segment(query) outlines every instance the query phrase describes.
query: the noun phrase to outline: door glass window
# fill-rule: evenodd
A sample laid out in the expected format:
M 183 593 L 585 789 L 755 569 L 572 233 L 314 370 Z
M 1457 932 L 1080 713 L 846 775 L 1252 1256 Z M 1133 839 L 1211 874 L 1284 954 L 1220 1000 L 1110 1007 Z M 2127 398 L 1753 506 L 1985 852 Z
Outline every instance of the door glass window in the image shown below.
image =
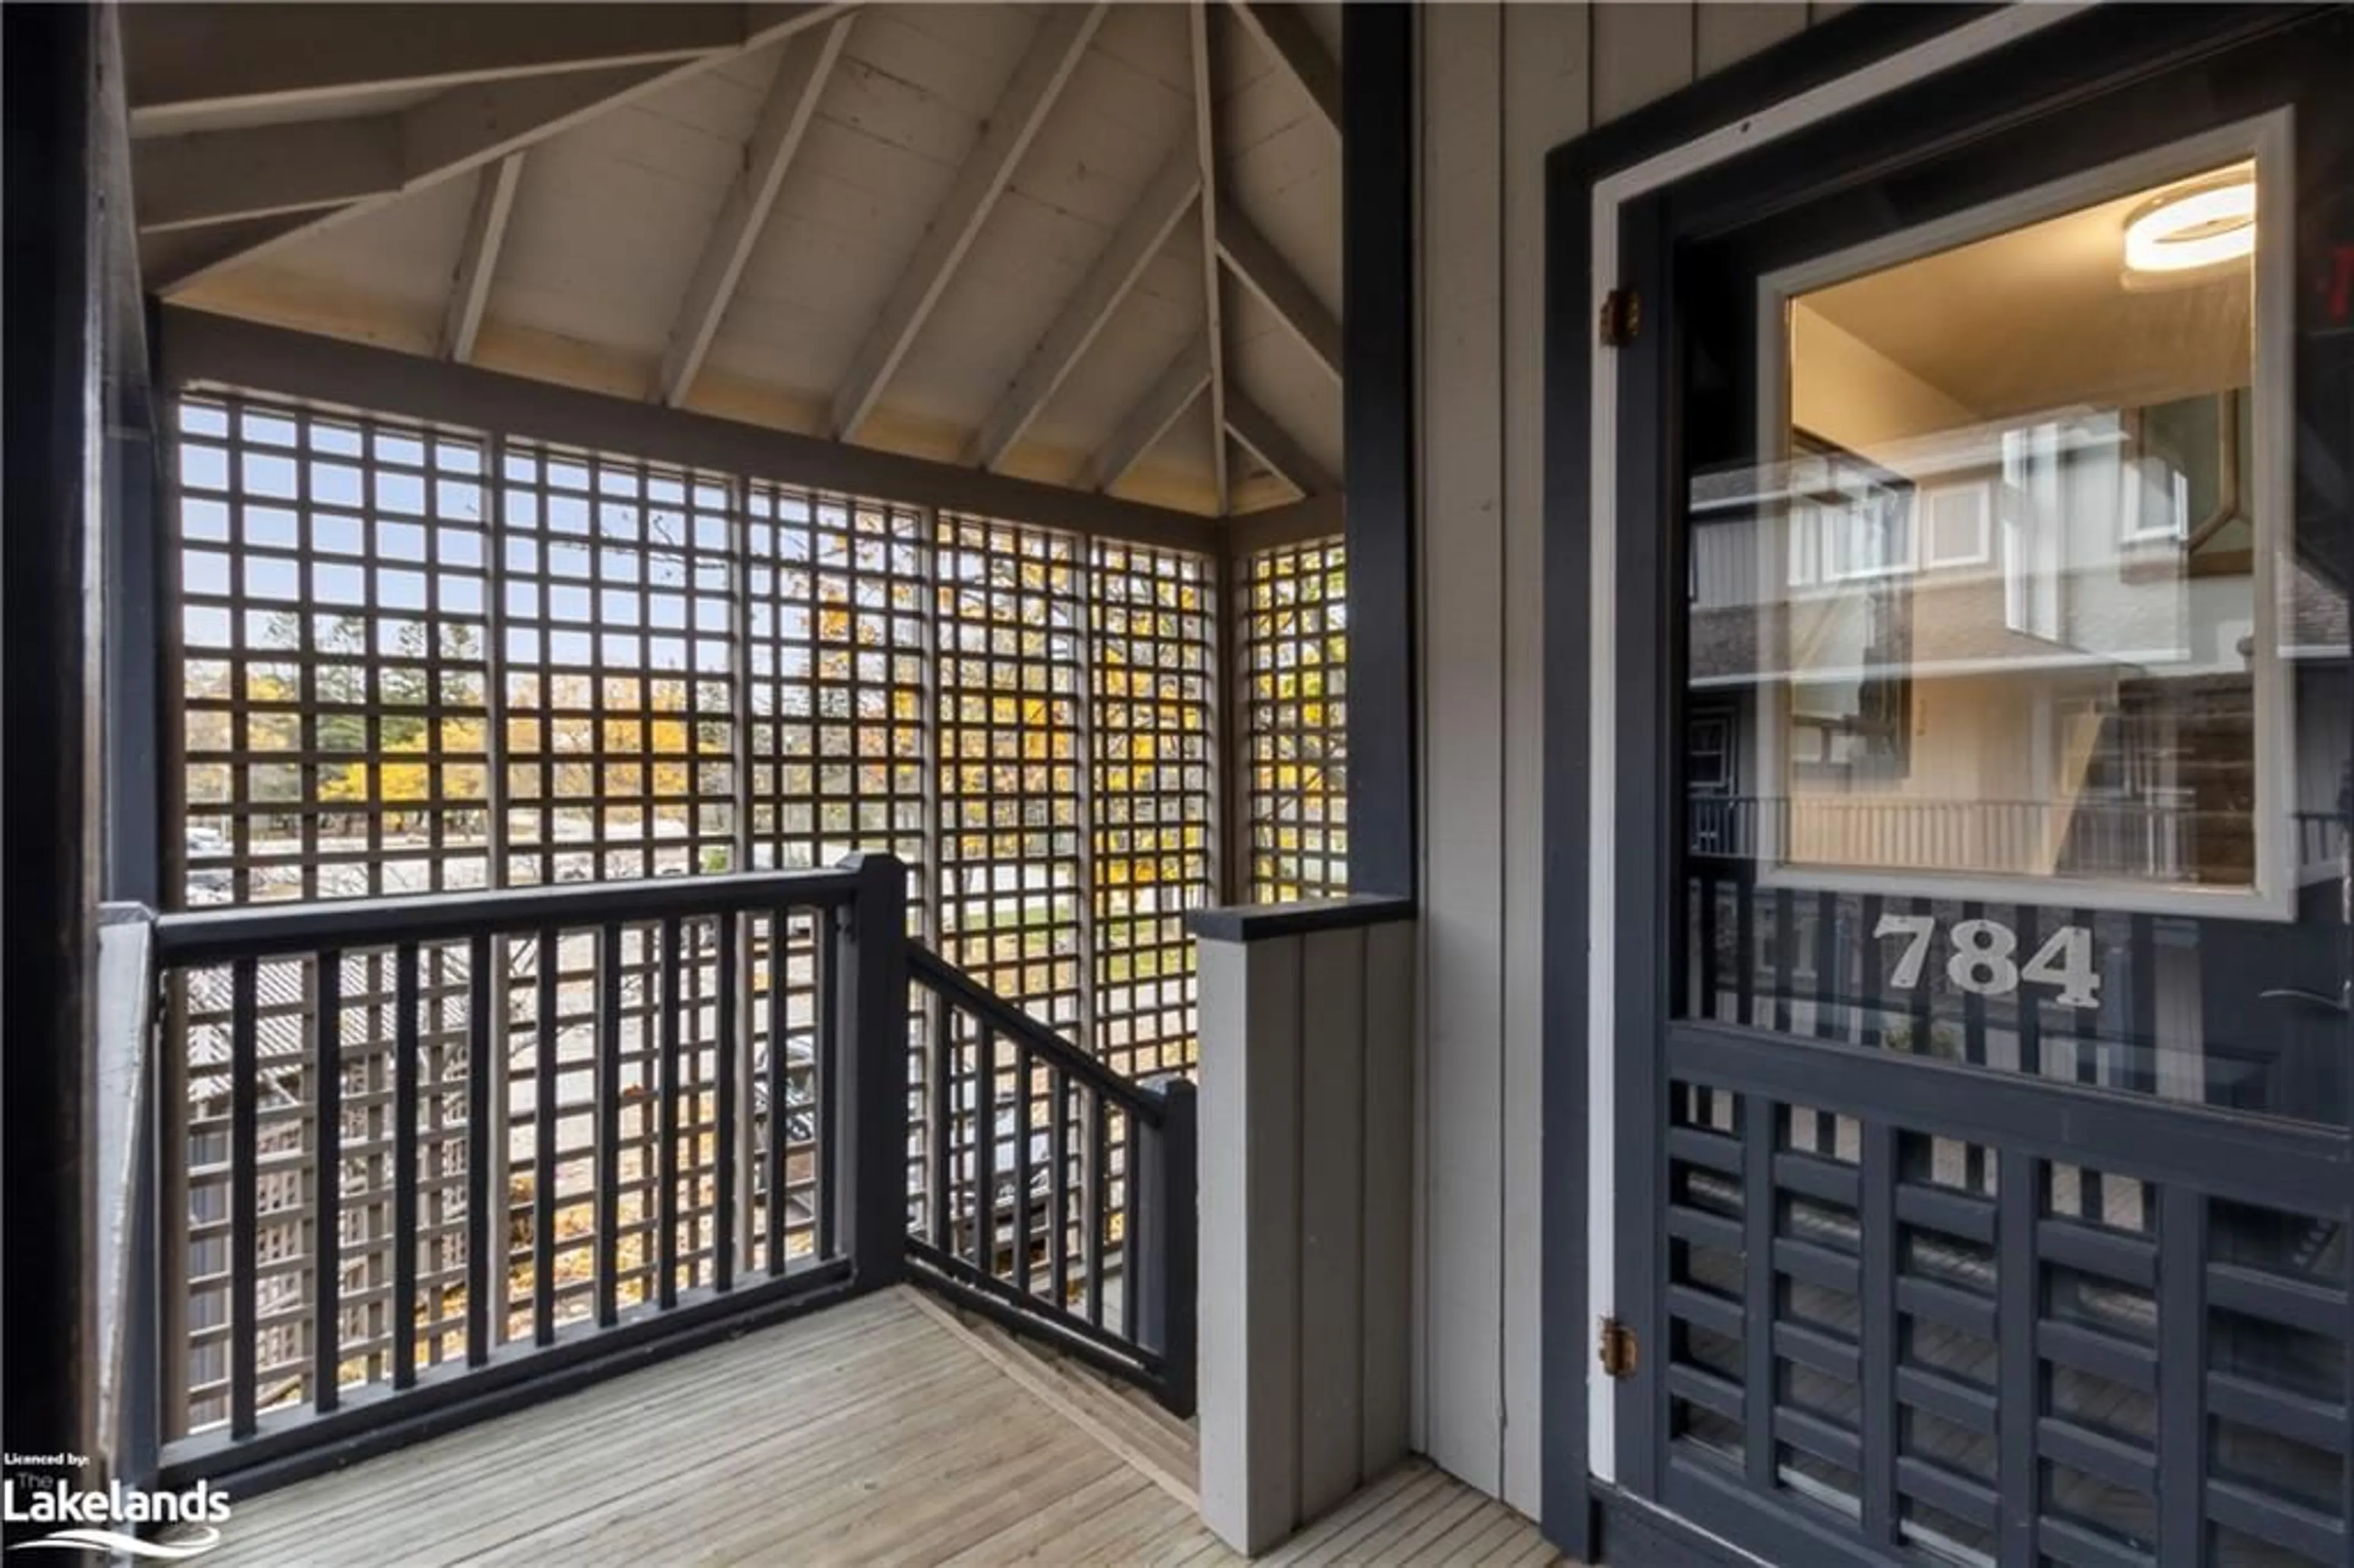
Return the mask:
M 1687 1010 L 1698 1016 L 2214 1103 L 2338 1119 L 2345 1103 L 2343 934 L 2350 738 L 2346 570 L 2336 551 L 2304 549 L 2290 522 L 2287 237 L 2258 200 L 2278 185 L 2284 124 L 2258 122 L 1757 279 L 1753 461 L 1697 471 L 1689 491 Z

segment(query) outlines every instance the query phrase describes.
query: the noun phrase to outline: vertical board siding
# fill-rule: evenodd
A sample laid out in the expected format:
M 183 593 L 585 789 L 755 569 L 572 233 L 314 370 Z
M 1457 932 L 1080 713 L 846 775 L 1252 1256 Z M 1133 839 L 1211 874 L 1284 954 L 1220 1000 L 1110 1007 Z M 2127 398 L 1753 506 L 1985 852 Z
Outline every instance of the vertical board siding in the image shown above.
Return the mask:
M 1587 7 L 1547 5 L 1505 6 L 1502 44 L 1504 328 L 1503 371 L 1503 790 L 1502 895 L 1503 1215 L 1502 1498 L 1524 1513 L 1537 1514 L 1541 1498 L 1540 1404 L 1543 927 L 1543 346 L 1545 199 L 1543 162 L 1546 152 L 1586 129 L 1591 85 Z
M 1257 1551 L 1288 1535 L 1299 1519 L 1299 1085 L 1294 1040 L 1300 1022 L 1300 938 L 1281 938 L 1249 945 L 1213 941 L 1201 943 L 1202 1003 L 1200 1224 L 1199 1420 L 1203 1434 L 1200 1494 L 1203 1517 L 1231 1545 Z M 1293 1136 L 1255 1136 L 1262 1128 L 1288 1129 Z
M 1421 1447 L 1441 1465 L 1486 1492 L 1500 1493 L 1501 1315 L 1498 1298 L 1502 1221 L 1500 1007 L 1502 948 L 1501 476 L 1501 123 L 1496 110 L 1501 59 L 1502 8 L 1464 5 L 1422 12 L 1425 92 L 1420 327 L 1425 431 L 1422 509 L 1425 787 L 1422 947 L 1427 1011 L 1421 1080 L 1428 1213 L 1423 1234 L 1424 1362 L 1419 1382 Z
M 1693 78 L 1696 56 L 1696 10 L 1717 7 L 1683 5 L 1603 4 L 1593 6 L 1594 118 L 1596 123 L 1617 119 L 1689 84 Z
M 1406 1457 L 1413 1188 L 1410 1165 L 1415 928 L 1409 921 L 1237 939 L 1206 938 L 1202 945 L 1200 1379 L 1200 1504 L 1204 1520 L 1235 1550 L 1260 1552 L 1340 1507 Z
M 1414 1375 L 1416 1445 L 1450 1470 L 1532 1514 L 1540 1505 L 1540 1348 L 1544 1331 L 1585 1335 L 1585 1324 L 1540 1322 L 1542 1098 L 1543 620 L 1543 156 L 1553 148 L 1790 36 L 1833 6 L 1604 4 L 1433 7 L 1422 16 L 1419 366 L 1422 446 L 1424 898 L 1420 962 L 1426 1004 L 1416 1068 L 1417 1122 Z
M 1301 1425 L 1300 1509 L 1304 1518 L 1315 1518 L 1345 1499 L 1360 1483 L 1363 1293 L 1359 1287 L 1363 1260 L 1365 974 L 1368 931 L 1361 927 L 1313 933 L 1301 938 L 1299 992 L 1301 1000 L 1300 1344 Z
M 1374 927 L 1365 938 L 1363 1174 L 1363 1441 L 1361 1472 L 1367 1478 L 1385 1474 L 1409 1453 L 1413 1250 L 1411 1217 L 1415 1211 L 1413 1060 L 1415 925 L 1400 923 Z
M 1760 0 L 1748 4 L 1704 4 L 1697 7 L 1696 61 L 1700 75 L 1720 69 L 1798 32 L 1808 25 L 1808 6 L 1801 0 Z

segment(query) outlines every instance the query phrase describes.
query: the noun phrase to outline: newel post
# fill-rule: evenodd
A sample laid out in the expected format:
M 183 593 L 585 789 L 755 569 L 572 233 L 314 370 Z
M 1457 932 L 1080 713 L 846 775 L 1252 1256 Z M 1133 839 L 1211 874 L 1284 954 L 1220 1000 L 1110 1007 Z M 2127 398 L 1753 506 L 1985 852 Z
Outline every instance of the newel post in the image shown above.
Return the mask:
M 1160 1402 L 1179 1415 L 1193 1415 L 1195 1407 L 1198 1304 L 1198 1123 L 1196 1089 L 1191 1081 L 1173 1075 L 1145 1086 L 1161 1103 L 1159 1126 L 1147 1127 L 1140 1117 L 1131 1123 L 1134 1165 L 1129 1187 L 1125 1272 L 1138 1342 L 1162 1363 Z
M 1199 1510 L 1205 1524 L 1235 1551 L 1253 1555 L 1278 1545 L 1406 1455 L 1411 1322 L 1413 906 L 1405 900 L 1366 897 L 1286 906 L 1197 911 L 1189 923 L 1199 940 Z
M 907 1222 L 907 1104 L 909 1089 L 909 1019 L 906 919 L 906 868 L 888 853 L 860 853 L 844 858 L 840 867 L 856 875 L 854 897 L 835 911 L 840 966 L 829 980 L 838 1020 L 836 1040 L 845 1058 L 821 1070 L 832 1070 L 835 1134 L 843 1145 L 832 1162 L 843 1184 L 835 1195 L 838 1234 L 849 1239 L 854 1279 L 859 1290 L 882 1288 L 903 1277 Z

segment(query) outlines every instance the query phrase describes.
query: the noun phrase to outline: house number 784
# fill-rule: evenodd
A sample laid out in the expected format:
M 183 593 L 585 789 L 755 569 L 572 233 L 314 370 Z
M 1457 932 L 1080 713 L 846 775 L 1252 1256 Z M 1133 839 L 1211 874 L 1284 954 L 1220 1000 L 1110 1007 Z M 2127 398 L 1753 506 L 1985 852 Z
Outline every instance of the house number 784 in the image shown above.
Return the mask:
M 2072 925 L 2060 927 L 2022 966 L 2017 961 L 2018 933 L 2001 921 L 1977 917 L 1952 923 L 1948 934 L 1951 950 L 1945 969 L 1955 988 L 1978 995 L 1999 996 L 2015 993 L 2022 980 L 2058 988 L 2054 999 L 2061 1005 L 2082 1009 L 2098 1008 L 2101 980 L 2093 964 L 2093 937 L 2088 927 Z M 1891 986 L 1906 991 L 1919 987 L 1938 923 L 1933 916 L 1882 915 L 1873 933 L 1874 938 L 1904 938 L 1907 943 L 1888 976 Z

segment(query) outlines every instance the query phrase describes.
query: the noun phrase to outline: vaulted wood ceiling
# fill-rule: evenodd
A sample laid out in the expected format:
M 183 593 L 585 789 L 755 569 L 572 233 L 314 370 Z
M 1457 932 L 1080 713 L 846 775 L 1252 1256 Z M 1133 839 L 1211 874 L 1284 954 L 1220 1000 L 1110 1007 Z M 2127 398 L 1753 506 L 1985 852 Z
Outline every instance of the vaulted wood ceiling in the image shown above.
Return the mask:
M 1217 515 L 1334 493 L 1341 466 L 1338 5 L 1182 2 L 1152 5 L 198 5 L 126 7 L 124 49 L 146 283 L 176 303 L 868 446 Z

